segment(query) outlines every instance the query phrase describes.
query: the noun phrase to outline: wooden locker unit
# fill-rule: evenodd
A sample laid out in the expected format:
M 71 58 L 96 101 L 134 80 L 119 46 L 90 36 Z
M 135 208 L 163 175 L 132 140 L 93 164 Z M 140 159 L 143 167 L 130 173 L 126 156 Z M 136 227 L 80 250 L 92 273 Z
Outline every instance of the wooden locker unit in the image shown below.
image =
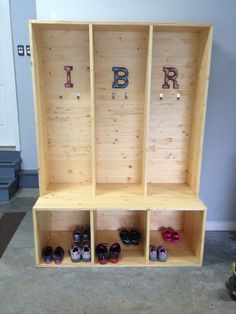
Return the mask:
M 62 245 L 66 254 L 65 259 L 61 266 L 99 266 L 95 253 L 96 243 L 107 243 L 120 242 L 119 231 L 121 227 L 136 228 L 141 231 L 142 239 L 140 245 L 135 248 L 122 246 L 121 260 L 116 266 L 201 266 L 203 255 L 206 212 L 206 208 L 199 196 L 199 187 L 206 106 L 210 66 L 213 27 L 209 25 L 145 23 L 97 23 L 38 21 L 30 21 L 31 56 L 35 102 L 39 171 L 40 196 L 33 209 L 36 258 L 37 266 L 44 267 L 41 257 L 41 252 L 45 245 Z M 92 259 L 90 263 L 71 263 L 68 253 L 73 231 L 76 226 L 90 227 Z M 172 227 L 180 232 L 181 240 L 178 245 L 168 244 L 169 258 L 166 263 L 149 262 L 149 244 L 159 245 L 163 243 L 160 232 L 162 227 Z M 127 67 L 129 84 L 126 88 L 113 88 L 114 74 L 113 67 Z M 163 67 L 175 67 L 178 71 L 177 80 L 180 88 L 174 89 L 170 80 L 170 89 L 163 89 L 164 77 Z M 113 266 L 110 263 L 102 267 Z

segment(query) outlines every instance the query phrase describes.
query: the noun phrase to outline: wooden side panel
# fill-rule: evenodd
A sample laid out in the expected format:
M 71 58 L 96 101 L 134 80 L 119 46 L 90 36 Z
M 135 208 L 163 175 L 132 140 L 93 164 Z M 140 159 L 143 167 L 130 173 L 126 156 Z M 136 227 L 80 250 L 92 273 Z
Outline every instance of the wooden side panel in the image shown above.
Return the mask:
M 120 27 L 110 30 L 95 28 L 94 33 L 95 65 L 96 105 L 96 132 L 97 164 L 97 183 L 141 183 L 142 166 L 143 132 L 144 118 L 143 120 L 144 108 L 145 79 L 148 41 L 148 27 L 139 31 L 131 30 L 126 31 L 124 27 Z M 129 84 L 127 88 L 123 89 L 114 89 L 112 86 L 114 79 L 114 73 L 111 68 L 116 66 L 121 67 L 126 67 L 129 72 Z M 114 93 L 114 99 L 112 99 L 112 93 Z
M 191 133 L 191 129 L 192 113 L 194 90 L 197 66 L 198 40 L 198 33 L 192 32 L 171 32 L 159 31 L 155 29 L 153 37 L 152 79 L 150 118 L 149 141 L 148 166 L 148 183 L 187 183 L 188 167 L 189 140 Z M 179 90 L 173 89 L 173 85 L 170 80 L 170 89 L 161 89 L 164 82 L 164 76 L 163 67 L 177 67 Z M 177 91 L 181 95 L 179 100 L 177 100 Z M 163 100 L 160 99 L 160 93 L 163 93 Z
M 33 212 L 33 217 L 34 231 L 35 251 L 36 263 L 37 267 L 40 264 L 41 260 L 41 255 L 43 248 L 47 246 L 48 244 L 47 245 L 48 236 L 47 238 L 48 232 L 47 234 L 48 228 L 49 216 L 49 212 L 47 211 L 44 212 L 36 211 L 34 207 Z
M 200 178 L 203 143 L 206 108 L 207 101 L 208 87 L 209 77 L 211 58 L 211 53 L 212 41 L 213 29 L 209 27 L 209 29 L 202 31 L 199 38 L 198 65 L 197 81 L 195 95 L 195 100 L 193 116 L 192 124 L 193 126 L 192 131 L 190 152 L 189 161 L 189 171 L 188 182 L 191 187 L 193 192 L 198 195 L 199 191 Z
M 203 251 L 205 235 L 205 229 L 206 211 L 189 211 L 184 213 L 184 228 L 185 236 L 188 241 L 188 242 L 191 247 L 194 254 L 198 259 L 200 264 L 201 262 L 202 264 L 203 255 Z
M 96 219 L 95 212 L 94 210 L 90 210 L 90 234 L 91 238 L 90 242 L 91 254 L 91 262 L 94 263 L 95 259 L 95 244 L 96 228 Z
M 142 239 L 144 256 L 145 256 L 146 263 L 148 263 L 149 257 L 149 241 L 150 233 L 148 228 L 149 226 L 149 210 L 140 212 L 140 230 Z
M 46 112 L 45 91 L 43 75 L 43 67 L 41 58 L 40 54 L 41 50 L 41 34 L 33 24 L 29 24 L 30 36 L 31 56 L 32 76 L 34 95 L 35 120 L 36 124 L 37 144 L 38 166 L 39 181 L 40 195 L 44 195 L 46 191 L 49 181 L 48 174 L 49 172 L 47 156 L 47 127 L 45 118 L 46 116 Z
M 44 125 L 47 125 L 47 134 L 48 168 L 49 181 L 52 183 L 91 183 L 91 118 L 90 95 L 90 73 L 89 50 L 89 32 L 88 25 L 86 30 L 78 28 L 72 30 L 50 29 L 51 30 L 44 29 L 42 35 L 42 49 L 40 53 L 42 56 L 45 88 L 46 89 L 45 98 L 47 105 L 46 114 L 44 118 Z M 66 78 L 67 76 L 63 66 L 73 66 L 73 71 L 71 71 L 72 88 L 65 88 Z

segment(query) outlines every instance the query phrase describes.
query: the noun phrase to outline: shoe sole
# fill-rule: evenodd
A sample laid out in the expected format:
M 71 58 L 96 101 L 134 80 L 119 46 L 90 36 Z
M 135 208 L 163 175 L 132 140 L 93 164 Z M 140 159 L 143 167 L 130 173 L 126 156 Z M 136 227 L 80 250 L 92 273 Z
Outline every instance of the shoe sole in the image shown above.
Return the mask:
M 71 260 L 73 263 L 77 263 L 81 261 L 81 259 L 79 259 L 75 260 L 71 258 Z
M 82 258 L 82 261 L 85 262 L 91 262 L 91 258 L 89 259 Z
M 108 263 L 108 260 L 99 260 L 100 264 L 102 264 L 103 265 Z
M 157 258 L 153 258 L 149 257 L 149 260 L 152 261 L 157 261 Z

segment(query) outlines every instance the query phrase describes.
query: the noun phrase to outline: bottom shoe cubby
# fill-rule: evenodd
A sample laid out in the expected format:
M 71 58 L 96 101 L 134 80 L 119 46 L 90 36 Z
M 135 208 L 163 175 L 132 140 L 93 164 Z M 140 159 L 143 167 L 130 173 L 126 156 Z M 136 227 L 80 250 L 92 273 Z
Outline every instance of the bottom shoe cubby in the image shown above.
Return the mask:
M 150 244 L 155 246 L 164 245 L 168 252 L 168 260 L 165 262 L 149 261 L 149 266 L 199 266 L 202 264 L 205 230 L 205 224 L 206 210 L 150 210 L 149 214 L 150 218 L 149 226 L 150 232 Z M 176 230 L 180 236 L 180 241 L 177 243 L 167 242 L 163 240 L 162 233 L 167 228 L 170 230 Z
M 151 266 L 155 267 L 170 266 L 201 266 L 203 256 L 206 210 L 202 209 L 197 210 L 151 209 L 136 210 L 129 209 L 53 209 L 33 208 L 36 264 L 39 267 L 80 267 L 99 266 L 103 267 L 116 266 Z M 90 229 L 91 262 L 86 262 L 72 263 L 69 252 L 72 241 L 73 231 L 77 228 L 81 230 L 86 228 Z M 116 242 L 120 244 L 121 248 L 120 260 L 115 265 L 109 261 L 106 265 L 101 265 L 96 255 L 96 246 L 101 243 L 107 246 L 108 252 L 111 245 Z M 51 246 L 55 249 L 57 246 L 61 246 L 65 251 L 65 255 L 62 264 L 45 264 L 42 258 L 42 250 L 47 246 Z M 149 245 L 159 246 L 164 245 L 168 252 L 168 259 L 166 262 L 154 261 L 149 261 Z M 120 237 L 120 231 L 124 228 L 129 231 L 133 229 L 138 231 L 141 236 L 139 245 L 124 245 Z M 166 242 L 162 236 L 162 231 L 166 229 L 179 231 L 180 239 L 179 243 Z
M 121 247 L 121 252 L 119 261 L 116 265 L 109 262 L 105 265 L 101 266 L 141 266 L 146 264 L 147 260 L 147 220 L 148 210 L 129 210 L 123 209 L 119 210 L 115 209 L 107 209 L 105 210 L 94 210 L 94 225 L 95 249 L 98 244 L 102 243 L 106 245 L 109 251 L 110 246 L 114 243 L 118 242 Z M 123 244 L 119 234 L 121 229 L 126 228 L 129 231 L 133 229 L 138 231 L 140 233 L 141 237 L 139 245 L 125 245 Z M 98 258 L 95 255 L 95 263 L 97 266 L 100 265 Z
M 91 262 L 86 262 L 72 263 L 70 256 L 69 251 L 72 241 L 73 231 L 77 228 L 81 230 L 88 228 L 91 230 L 91 226 L 92 212 L 89 210 L 44 210 L 38 210 L 34 209 L 33 213 L 34 219 L 35 244 L 36 258 L 36 262 L 37 266 L 44 267 L 53 267 L 57 266 L 61 267 L 66 266 L 73 266 L 77 267 L 82 266 L 88 266 L 93 263 L 93 253 Z M 64 258 L 62 263 L 58 265 L 54 263 L 48 264 L 44 264 L 42 257 L 42 250 L 47 246 L 52 246 L 54 250 L 57 246 L 61 246 L 64 250 L 65 253 Z M 91 252 L 95 249 L 91 246 Z M 90 245 L 93 246 L 92 240 Z

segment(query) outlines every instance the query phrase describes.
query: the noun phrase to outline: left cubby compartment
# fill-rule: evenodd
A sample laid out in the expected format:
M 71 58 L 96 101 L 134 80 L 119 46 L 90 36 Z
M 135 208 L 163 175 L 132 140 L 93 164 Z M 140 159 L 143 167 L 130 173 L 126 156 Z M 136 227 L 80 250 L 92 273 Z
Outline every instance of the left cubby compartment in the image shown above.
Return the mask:
M 40 196 L 49 194 L 47 193 L 59 194 L 65 190 L 71 189 L 76 190 L 77 195 L 92 194 L 92 137 L 90 77 L 89 32 L 89 24 L 39 23 L 30 23 L 31 37 L 31 56 L 33 71 L 35 102 L 36 122 L 37 126 Z
M 39 267 L 74 267 L 89 266 L 93 264 L 94 260 L 93 228 L 92 211 L 88 210 L 77 210 L 39 209 L 34 208 L 33 213 L 35 246 L 36 264 Z M 69 251 L 72 243 L 73 237 L 73 231 L 78 228 L 81 231 L 88 229 L 90 230 L 90 240 L 91 258 L 91 262 L 83 262 L 73 263 L 71 260 Z M 61 246 L 63 249 L 65 254 L 62 263 L 58 265 L 54 263 L 49 264 L 45 264 L 42 258 L 42 253 L 43 249 L 48 246 L 52 246 L 54 251 L 57 246 Z

